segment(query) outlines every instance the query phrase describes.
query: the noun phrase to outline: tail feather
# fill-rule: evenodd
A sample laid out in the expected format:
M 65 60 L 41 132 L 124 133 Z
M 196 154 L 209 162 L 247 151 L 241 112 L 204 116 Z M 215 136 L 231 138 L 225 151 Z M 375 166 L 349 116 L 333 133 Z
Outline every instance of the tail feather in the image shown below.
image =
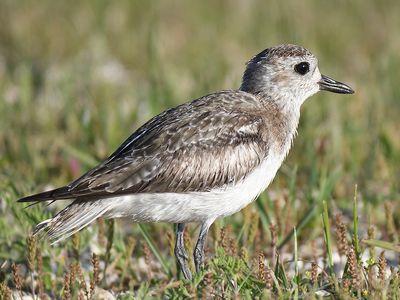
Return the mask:
M 88 201 L 76 200 L 58 213 L 56 216 L 51 219 L 45 220 L 37 225 L 33 233 L 35 235 L 44 235 L 51 240 L 53 244 L 70 236 L 88 225 L 98 218 L 105 214 L 108 208 L 105 202 L 101 200 L 93 201 Z
M 37 224 L 33 232 L 33 235 L 36 236 L 40 234 L 47 228 L 49 223 L 52 219 L 48 219 L 41 222 L 42 223 Z

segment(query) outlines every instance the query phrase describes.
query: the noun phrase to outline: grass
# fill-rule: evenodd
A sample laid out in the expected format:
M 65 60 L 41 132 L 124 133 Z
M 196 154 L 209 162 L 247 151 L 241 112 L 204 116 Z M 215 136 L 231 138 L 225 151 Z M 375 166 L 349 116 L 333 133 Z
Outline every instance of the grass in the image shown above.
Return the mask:
M 383 3 L 370 0 L 342 1 L 211 1 L 205 2 L 157 1 L 140 2 L 126 1 L 56 2 L 48 0 L 19 2 L 6 0 L 0 3 L 0 293 L 5 299 L 12 294 L 16 298 L 25 293 L 65 299 L 97 298 L 91 294 L 111 292 L 119 299 L 168 298 L 296 298 L 317 299 L 325 295 L 331 298 L 399 298 L 399 245 L 400 147 L 398 116 L 400 112 L 400 75 L 399 1 L 388 0 Z M 271 186 L 256 202 L 235 215 L 219 220 L 212 226 L 207 243 L 207 263 L 205 269 L 189 282 L 182 280 L 173 258 L 174 230 L 170 224 L 134 225 L 125 221 L 111 222 L 100 220 L 75 236 L 55 246 L 31 239 L 29 234 L 35 224 L 53 215 L 63 204 L 25 208 L 14 201 L 22 196 L 67 183 L 103 159 L 148 118 L 170 107 L 213 91 L 239 86 L 245 61 L 262 49 L 283 42 L 298 43 L 311 49 L 319 57 L 321 72 L 353 86 L 357 94 L 345 97 L 321 92 L 305 103 L 295 145 Z M 198 228 L 193 223 L 185 237 L 187 246 L 192 249 Z M 339 240 L 335 216 L 340 212 L 343 233 Z M 339 254 L 338 248 L 346 248 L 345 253 Z

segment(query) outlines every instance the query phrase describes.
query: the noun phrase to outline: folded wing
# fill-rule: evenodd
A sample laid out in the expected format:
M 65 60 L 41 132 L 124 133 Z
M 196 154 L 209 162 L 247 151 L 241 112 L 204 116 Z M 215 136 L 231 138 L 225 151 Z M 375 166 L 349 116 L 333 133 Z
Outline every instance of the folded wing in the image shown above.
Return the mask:
M 254 99 L 243 99 L 244 95 L 235 92 L 231 95 L 214 94 L 174 108 L 157 116 L 144 125 L 137 131 L 112 155 L 103 163 L 69 185 L 55 190 L 20 199 L 21 202 L 66 199 L 95 199 L 106 198 L 126 194 L 147 192 L 154 193 L 205 191 L 215 188 L 223 187 L 241 180 L 259 165 L 267 153 L 265 136 L 259 133 L 262 127 L 263 118 L 254 113 L 235 110 L 235 106 L 239 105 L 244 101 L 254 101 Z M 221 105 L 220 101 L 230 101 L 231 105 Z

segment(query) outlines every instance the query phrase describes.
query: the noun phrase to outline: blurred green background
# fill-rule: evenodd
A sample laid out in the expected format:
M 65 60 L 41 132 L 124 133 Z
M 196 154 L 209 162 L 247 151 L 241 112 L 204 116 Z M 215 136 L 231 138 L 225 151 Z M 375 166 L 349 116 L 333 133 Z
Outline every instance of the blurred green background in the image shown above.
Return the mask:
M 348 97 L 321 92 L 307 101 L 303 107 L 299 135 L 289 156 L 274 182 L 265 195 L 274 200 L 291 192 L 294 208 L 290 213 L 291 225 L 296 224 L 320 197 L 329 200 L 331 206 L 345 210 L 350 207 L 355 183 L 363 202 L 362 219 L 369 220 L 372 212 L 379 228 L 385 219 L 382 201 L 391 201 L 398 226 L 398 203 L 400 192 L 400 83 L 400 2 L 396 0 L 379 1 L 367 0 L 343 1 L 294 0 L 288 1 L 79 1 L 22 1 L 0 0 L 0 193 L 0 241 L 12 249 L 16 240 L 28 234 L 35 221 L 17 225 L 10 230 L 22 208 L 14 203 L 18 197 L 68 183 L 106 157 L 136 129 L 149 118 L 168 108 L 214 91 L 239 87 L 246 61 L 265 48 L 282 43 L 296 43 L 308 48 L 319 58 L 321 72 L 353 87 L 357 93 Z M 222 222 L 240 222 L 241 213 Z M 310 224 L 306 234 L 299 232 L 299 238 L 308 237 L 313 228 Z M 275 220 L 280 216 L 271 212 L 268 218 Z M 267 210 L 276 204 L 261 203 Z

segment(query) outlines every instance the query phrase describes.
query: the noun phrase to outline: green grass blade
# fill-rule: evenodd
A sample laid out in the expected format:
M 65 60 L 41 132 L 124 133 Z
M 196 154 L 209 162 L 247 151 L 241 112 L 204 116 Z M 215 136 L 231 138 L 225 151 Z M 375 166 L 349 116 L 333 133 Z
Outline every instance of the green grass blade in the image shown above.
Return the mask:
M 156 257 L 160 263 L 165 273 L 169 275 L 170 276 L 172 276 L 170 271 L 165 260 L 162 256 L 160 252 L 158 250 L 153 240 L 149 234 L 147 230 L 143 224 L 138 224 L 140 231 L 142 235 L 145 239 L 153 253 Z
M 303 228 L 313 220 L 316 212 L 317 211 L 316 206 L 311 206 L 297 224 L 296 227 L 297 233 L 300 233 Z M 279 244 L 278 249 L 280 249 L 287 244 L 294 234 L 294 230 L 291 230 Z
M 299 274 L 298 269 L 298 248 L 297 237 L 296 226 L 293 230 L 294 234 L 294 261 L 295 273 L 293 281 L 295 286 L 294 295 L 294 299 L 298 300 L 299 292 L 298 286 L 299 282 L 298 278 Z
M 274 272 L 275 276 L 284 288 L 287 289 L 289 288 L 289 282 L 283 265 L 281 262 L 279 254 L 278 253 L 276 260 L 275 270 Z
M 265 230 L 269 230 L 269 228 L 271 224 L 271 219 L 265 208 L 264 204 L 268 197 L 268 196 L 265 192 L 261 194 L 260 195 L 256 202 L 257 210 L 259 213 L 261 222 L 264 229 Z
M 86 152 L 82 151 L 71 145 L 63 142 L 60 142 L 62 146 L 63 151 L 64 151 L 81 162 L 82 163 L 89 167 L 92 167 L 98 164 L 99 162 L 98 160 Z
M 373 239 L 365 239 L 361 240 L 361 243 L 366 244 L 366 245 L 380 248 L 392 251 L 399 252 L 400 252 L 400 245 L 385 241 Z
M 354 190 L 353 209 L 353 228 L 354 226 L 353 241 L 357 259 L 358 260 L 360 259 L 361 251 L 359 245 L 358 226 L 357 206 L 357 185 L 356 183 Z
M 324 237 L 326 245 L 328 257 L 328 265 L 330 273 L 333 274 L 333 264 L 331 240 L 330 227 L 328 211 L 327 205 L 326 201 L 323 201 L 323 211 L 322 216 L 324 233 Z

